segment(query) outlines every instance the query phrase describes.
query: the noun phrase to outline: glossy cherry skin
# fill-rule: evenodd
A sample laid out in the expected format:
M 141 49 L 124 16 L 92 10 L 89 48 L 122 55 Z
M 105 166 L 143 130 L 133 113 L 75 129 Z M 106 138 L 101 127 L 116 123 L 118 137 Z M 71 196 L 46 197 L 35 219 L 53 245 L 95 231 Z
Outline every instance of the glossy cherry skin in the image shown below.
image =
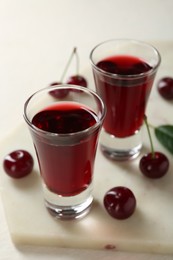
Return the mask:
M 167 157 L 163 154 L 159 152 L 155 152 L 154 159 L 152 153 L 149 153 L 143 156 L 140 160 L 139 167 L 142 173 L 146 176 L 150 178 L 155 179 L 160 178 L 166 174 L 169 168 L 169 161 Z
M 17 150 L 15 151 L 14 151 L 5 156 L 3 163 L 3 166 L 5 171 L 10 177 L 15 178 L 21 178 L 26 176 L 31 173 L 33 168 L 34 162 L 32 157 L 29 152 L 28 152 L 24 150 Z
M 74 75 L 74 76 L 69 77 L 67 81 L 67 84 L 77 85 L 85 87 L 87 87 L 87 83 L 86 79 L 82 76 L 78 75 Z
M 132 191 L 129 189 L 125 187 L 121 186 L 118 186 L 111 189 L 105 194 L 104 199 L 104 205 L 108 213 L 114 218 L 123 220 L 128 218 L 134 213 L 136 206 L 136 199 Z
M 157 87 L 159 92 L 162 97 L 168 100 L 173 100 L 173 78 L 169 77 L 164 77 L 166 78 L 163 78 L 158 82 Z
M 56 89 L 56 90 L 49 91 L 49 94 L 55 98 L 61 98 L 59 99 L 64 98 L 68 95 L 69 91 L 68 89 L 60 90 Z M 60 85 L 63 83 L 58 82 L 54 82 L 52 83 L 48 86 L 53 86 Z

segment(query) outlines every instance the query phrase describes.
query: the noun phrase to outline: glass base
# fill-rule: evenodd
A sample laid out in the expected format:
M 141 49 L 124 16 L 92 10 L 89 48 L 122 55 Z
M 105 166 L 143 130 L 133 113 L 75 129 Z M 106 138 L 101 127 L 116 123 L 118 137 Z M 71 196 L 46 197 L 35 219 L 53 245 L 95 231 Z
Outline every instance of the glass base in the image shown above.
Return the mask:
M 114 160 L 121 161 L 130 160 L 136 158 L 140 153 L 142 147 L 141 136 L 141 131 L 139 131 L 134 135 L 129 137 L 123 138 L 118 138 L 113 135 L 108 134 L 108 133 L 103 129 L 101 134 L 100 143 L 102 153 L 108 158 Z
M 63 196 L 53 193 L 49 190 L 48 189 L 45 184 L 43 184 L 43 188 L 45 201 L 45 205 L 49 213 L 54 217 L 58 219 L 67 220 L 76 219 L 81 218 L 88 214 L 90 210 L 92 205 L 93 199 L 92 194 L 91 196 L 92 187 L 91 185 L 85 190 L 79 194 L 74 196 Z

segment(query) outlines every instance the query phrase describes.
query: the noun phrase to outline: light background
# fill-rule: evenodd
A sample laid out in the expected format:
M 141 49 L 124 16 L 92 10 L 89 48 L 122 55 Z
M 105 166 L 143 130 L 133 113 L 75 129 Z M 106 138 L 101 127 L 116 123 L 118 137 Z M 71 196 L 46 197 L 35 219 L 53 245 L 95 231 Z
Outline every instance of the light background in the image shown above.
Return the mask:
M 80 68 L 82 74 L 90 67 L 89 54 L 92 48 L 98 43 L 105 40 L 113 38 L 133 38 L 148 41 L 173 41 L 173 0 L 147 0 L 143 1 L 133 0 L 45 0 L 0 0 L 0 105 L 0 140 L 4 139 L 22 120 L 23 108 L 24 102 L 29 95 L 41 88 L 46 86 L 53 81 L 59 80 L 60 76 L 73 47 L 77 46 L 80 57 Z M 29 247 L 18 249 L 11 243 L 1 201 L 0 202 L 0 259 L 4 260 L 7 259 L 66 259 L 102 259 L 107 260 L 112 259 L 123 260 L 127 259 L 134 260 L 152 259 L 163 260 L 172 259 L 172 256 L 150 256 L 120 253 L 81 250 Z M 75 71 L 72 65 L 71 71 Z

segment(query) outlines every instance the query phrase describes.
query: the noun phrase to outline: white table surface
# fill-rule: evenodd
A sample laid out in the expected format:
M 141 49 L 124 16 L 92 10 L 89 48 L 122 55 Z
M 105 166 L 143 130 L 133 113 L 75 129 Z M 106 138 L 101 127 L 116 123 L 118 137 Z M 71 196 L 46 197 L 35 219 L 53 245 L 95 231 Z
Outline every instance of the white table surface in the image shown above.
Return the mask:
M 77 45 L 79 53 L 81 73 L 90 66 L 89 59 L 90 50 L 98 43 L 105 40 L 113 38 L 133 38 L 148 41 L 173 41 L 173 0 L 145 0 L 141 1 L 135 0 L 46 0 L 0 0 L 0 87 L 1 91 L 0 100 L 0 140 L 3 140 L 22 120 L 23 104 L 27 97 L 37 90 L 60 78 L 62 71 L 71 52 L 73 47 Z M 96 251 L 28 246 L 16 248 L 11 241 L 9 234 L 2 203 L 0 199 L 0 260 L 13 259 L 58 259 L 66 260 L 71 259 L 91 259 L 142 260 L 146 259 L 153 260 L 172 260 L 173 256 L 135 254 L 129 253 L 105 251 Z M 75 71 L 72 67 L 70 70 Z

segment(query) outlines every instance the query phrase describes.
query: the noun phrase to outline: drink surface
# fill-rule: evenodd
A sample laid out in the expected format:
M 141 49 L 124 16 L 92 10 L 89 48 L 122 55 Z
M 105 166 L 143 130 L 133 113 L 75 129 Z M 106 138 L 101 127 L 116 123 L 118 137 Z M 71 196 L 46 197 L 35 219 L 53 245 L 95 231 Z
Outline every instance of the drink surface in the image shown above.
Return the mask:
M 32 120 L 32 123 L 37 127 L 42 130 L 53 133 L 62 134 L 74 133 L 77 132 L 82 131 L 92 126 L 96 123 L 96 120 L 92 111 L 90 111 L 85 108 L 74 103 L 63 103 L 65 102 L 51 106 L 36 114 Z
M 112 56 L 105 59 L 99 62 L 98 62 L 97 66 L 102 69 L 108 72 L 121 75 L 134 75 L 147 72 L 152 69 L 152 67 L 144 61 L 138 58 L 139 57 L 129 56 L 119 55 L 117 56 Z
M 81 191 L 85 190 L 92 181 L 93 167 L 96 150 L 98 131 L 97 129 L 94 133 L 86 135 L 87 134 L 82 135 L 81 140 L 73 145 L 71 144 L 65 143 L 65 145 L 53 145 L 46 142 L 35 136 L 34 141 L 36 151 L 38 158 L 41 174 L 48 189 L 54 193 L 64 196 L 73 196 L 79 194 Z M 72 103 L 64 103 L 48 107 L 35 115 L 32 122 L 35 126 L 42 130 L 55 133 L 66 134 L 73 133 L 87 129 L 95 124 L 97 120 L 96 116 L 93 112 L 78 104 Z
M 105 74 L 95 73 L 95 79 L 97 91 L 100 95 L 105 103 L 107 107 L 107 112 L 106 117 L 104 123 L 104 127 L 107 132 L 117 137 L 124 138 L 132 135 L 140 128 L 143 123 L 143 119 L 147 102 L 151 89 L 153 81 L 153 75 L 142 75 L 142 73 L 146 73 L 153 68 L 145 62 L 136 57 L 130 56 L 113 56 L 105 59 L 97 63 L 97 67 L 98 67 L 104 71 L 112 74 Z M 113 74 L 118 74 L 114 77 Z

